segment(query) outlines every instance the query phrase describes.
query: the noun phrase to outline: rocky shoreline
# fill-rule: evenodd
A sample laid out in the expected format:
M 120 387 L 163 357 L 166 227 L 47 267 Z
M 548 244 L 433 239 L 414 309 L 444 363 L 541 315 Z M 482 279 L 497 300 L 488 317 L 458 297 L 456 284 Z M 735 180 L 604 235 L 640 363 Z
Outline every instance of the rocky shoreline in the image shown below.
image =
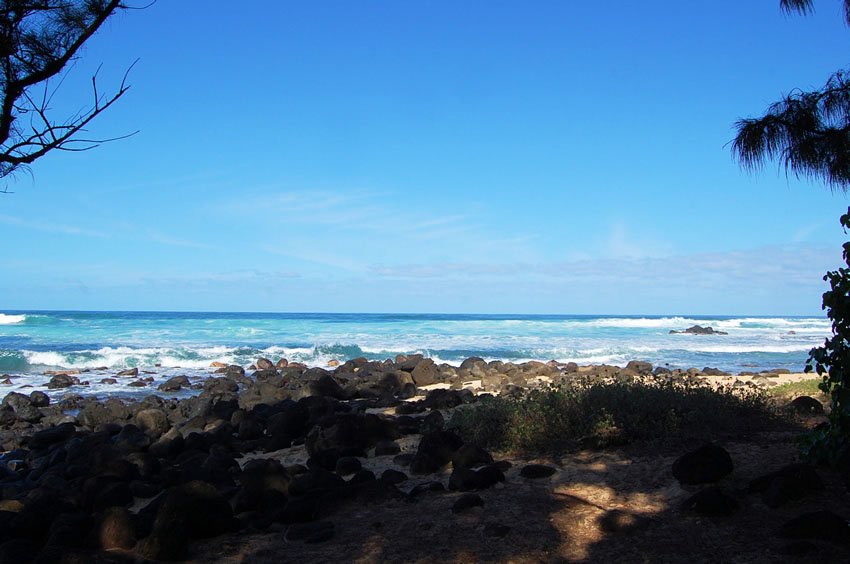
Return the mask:
M 334 537 L 334 526 L 324 519 L 346 504 L 372 504 L 390 500 L 411 502 L 446 489 L 465 493 L 451 507 L 459 515 L 483 503 L 477 492 L 501 484 L 511 466 L 444 429 L 443 411 L 476 402 L 482 393 L 505 393 L 585 378 L 631 382 L 650 377 L 701 383 L 722 380 L 736 386 L 768 386 L 788 371 L 733 376 L 713 369 L 670 370 L 634 360 L 624 367 L 535 362 L 516 364 L 469 358 L 456 368 L 414 354 L 380 362 L 357 358 L 328 369 L 260 358 L 248 371 L 237 365 L 215 367 L 217 372 L 201 383 L 177 376 L 159 386 L 160 393 L 135 402 L 111 398 L 102 401 L 73 394 L 77 375 L 61 372 L 52 375 L 53 389 L 68 389 L 64 398 L 53 403 L 43 391 L 7 393 L 0 408 L 0 524 L 0 561 L 120 562 L 185 559 L 194 541 L 226 534 L 248 534 L 280 529 L 287 542 L 312 544 L 326 541 Z M 543 478 L 555 471 L 550 466 L 529 464 L 518 470 L 525 479 Z M 193 385 L 201 388 L 196 396 L 178 399 L 168 395 Z M 137 370 L 116 377 L 139 377 Z

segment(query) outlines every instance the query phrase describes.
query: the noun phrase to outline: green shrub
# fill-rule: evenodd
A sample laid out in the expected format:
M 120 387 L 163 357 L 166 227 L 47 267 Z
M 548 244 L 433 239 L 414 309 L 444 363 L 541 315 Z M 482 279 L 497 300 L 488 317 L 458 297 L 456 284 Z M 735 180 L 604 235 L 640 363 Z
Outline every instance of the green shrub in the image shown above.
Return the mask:
M 457 410 L 448 425 L 457 428 L 465 440 L 486 448 L 527 453 L 541 453 L 570 450 L 586 444 L 604 445 L 639 440 L 649 440 L 668 437 L 693 437 L 765 429 L 775 425 L 778 416 L 764 391 L 750 389 L 740 390 L 724 389 L 715 391 L 705 386 L 662 379 L 655 379 L 642 383 L 576 381 L 569 384 L 524 392 L 517 397 L 500 396 L 482 399 L 478 404 Z
M 831 406 L 828 425 L 816 429 L 802 439 L 802 456 L 810 462 L 837 465 L 844 459 L 850 457 L 850 384 L 847 377 L 850 373 L 850 292 L 850 241 L 843 244 L 843 258 L 846 266 L 827 273 L 823 278 L 830 283 L 830 289 L 823 294 L 822 308 L 827 310 L 827 316 L 832 322 L 833 336 L 820 347 L 812 349 L 805 369 L 807 373 L 814 371 L 823 378 L 819 388 L 831 397 Z M 845 231 L 850 227 L 850 207 L 848 213 L 841 216 L 840 221 Z

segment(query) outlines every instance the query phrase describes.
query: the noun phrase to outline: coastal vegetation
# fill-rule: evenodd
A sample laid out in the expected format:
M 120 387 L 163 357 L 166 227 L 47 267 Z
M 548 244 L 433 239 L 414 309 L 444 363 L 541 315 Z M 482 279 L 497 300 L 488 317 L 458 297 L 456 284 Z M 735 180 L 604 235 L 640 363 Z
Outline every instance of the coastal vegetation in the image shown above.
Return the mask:
M 638 440 L 668 439 L 673 440 L 716 439 L 728 434 L 754 432 L 777 427 L 781 417 L 764 389 L 755 387 L 714 389 L 704 384 L 687 380 L 677 381 L 658 376 L 638 381 L 599 381 L 595 379 L 581 379 L 570 383 L 481 399 L 478 403 L 456 411 L 448 426 L 455 427 L 466 440 L 481 447 L 534 456 L 546 453 L 558 453 L 588 447 L 620 446 Z

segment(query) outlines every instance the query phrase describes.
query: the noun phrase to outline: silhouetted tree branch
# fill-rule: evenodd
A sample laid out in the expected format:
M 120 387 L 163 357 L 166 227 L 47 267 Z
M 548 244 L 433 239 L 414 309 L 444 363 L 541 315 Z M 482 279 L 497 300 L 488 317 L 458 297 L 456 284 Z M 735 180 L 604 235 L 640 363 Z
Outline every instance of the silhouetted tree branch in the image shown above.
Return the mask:
M 109 95 L 98 92 L 97 73 L 92 77 L 93 98 L 91 105 L 68 117 L 55 118 L 51 106 L 53 98 L 62 84 L 64 73 L 75 61 L 84 43 L 93 36 L 106 20 L 117 12 L 129 8 L 120 0 L 0 0 L 0 178 L 7 176 L 52 151 L 85 151 L 105 142 L 127 136 L 108 139 L 90 139 L 82 137 L 87 125 L 125 94 L 129 88 L 126 72 L 118 89 Z
M 850 186 L 850 81 L 845 71 L 838 71 L 829 78 L 822 89 L 811 91 L 794 91 L 769 107 L 764 116 L 736 121 L 737 134 L 732 143 L 732 151 L 743 167 L 752 170 L 760 169 L 769 159 L 779 161 L 788 172 L 798 177 L 823 179 L 829 188 L 847 191 Z M 813 0 L 780 0 L 780 8 L 786 12 L 811 13 L 814 9 Z M 850 25 L 850 0 L 842 0 L 845 21 Z

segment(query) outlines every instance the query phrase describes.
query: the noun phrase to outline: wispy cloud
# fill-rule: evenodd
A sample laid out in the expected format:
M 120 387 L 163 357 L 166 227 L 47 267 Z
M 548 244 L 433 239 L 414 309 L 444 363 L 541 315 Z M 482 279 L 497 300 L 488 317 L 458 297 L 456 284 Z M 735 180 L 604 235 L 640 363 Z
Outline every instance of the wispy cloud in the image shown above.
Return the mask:
M 164 245 L 182 247 L 200 249 L 210 249 L 215 248 L 211 245 L 197 242 L 185 239 L 173 237 L 156 232 L 150 232 L 149 235 L 150 240 Z
M 77 226 L 55 222 L 41 221 L 20 218 L 12 216 L 0 214 L 0 223 L 45 232 L 92 237 L 105 238 L 109 237 L 108 233 Z
M 825 269 L 829 268 L 836 259 L 834 249 L 798 244 L 733 251 L 686 254 L 661 257 L 633 257 L 586 259 L 568 261 L 523 263 L 459 263 L 376 265 L 371 268 L 372 273 L 380 277 L 405 279 L 422 278 L 450 279 L 455 278 L 502 278 L 541 277 L 580 282 L 617 282 L 625 284 L 634 282 L 699 286 L 776 283 L 802 285 L 818 284 Z

